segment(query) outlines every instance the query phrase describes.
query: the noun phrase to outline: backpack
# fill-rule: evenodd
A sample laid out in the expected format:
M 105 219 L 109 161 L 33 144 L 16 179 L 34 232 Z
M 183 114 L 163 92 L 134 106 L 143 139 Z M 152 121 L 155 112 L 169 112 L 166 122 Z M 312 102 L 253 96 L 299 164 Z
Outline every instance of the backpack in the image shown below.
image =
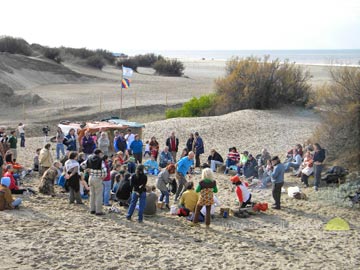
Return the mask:
M 179 208 L 177 212 L 177 215 L 180 217 L 185 216 L 189 216 L 190 210 L 184 207 L 183 208 Z

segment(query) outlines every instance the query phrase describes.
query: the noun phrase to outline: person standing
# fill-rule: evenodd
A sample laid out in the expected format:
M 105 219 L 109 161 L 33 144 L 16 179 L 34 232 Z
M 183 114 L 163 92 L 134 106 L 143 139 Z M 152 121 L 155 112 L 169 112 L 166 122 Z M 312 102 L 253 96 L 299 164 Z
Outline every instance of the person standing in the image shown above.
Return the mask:
M 82 145 L 83 151 L 85 154 L 85 159 L 87 159 L 89 155 L 91 155 L 95 149 L 96 147 L 95 143 L 88 129 L 85 133 L 85 135 L 82 139 Z
M 48 143 L 40 150 L 39 159 L 39 175 L 40 177 L 43 176 L 44 172 L 51 167 L 53 163 L 53 159 L 50 151 L 51 145 L 52 144 Z
M 281 190 L 284 184 L 284 179 L 285 167 L 280 161 L 279 156 L 274 156 L 271 161 L 273 168 L 274 168 L 272 174 L 271 172 L 272 191 L 272 195 L 274 199 L 275 203 L 273 207 L 273 209 L 281 210 L 280 200 L 281 202 Z
M 110 142 L 109 140 L 106 132 L 102 132 L 98 140 L 98 144 L 97 144 L 99 149 L 105 154 L 103 155 L 107 155 L 109 154 L 109 150 Z
M 193 151 L 194 151 L 194 135 L 195 134 L 191 133 L 190 132 L 189 137 L 187 141 L 186 146 L 188 152 Z
M 167 186 L 172 180 L 170 177 L 170 175 L 175 173 L 175 166 L 174 164 L 170 164 L 166 166 L 166 167 L 158 176 L 156 183 L 157 188 L 160 190 L 161 194 L 159 200 L 162 204 L 165 197 L 165 205 L 167 209 L 170 209 L 169 202 L 171 201 L 169 200 L 170 196 L 169 191 Z
M 132 143 L 135 139 L 135 135 L 132 132 L 130 128 L 129 130 L 128 128 L 127 133 L 124 137 L 127 143 L 127 150 L 131 151 L 130 150 L 130 147 Z
M 317 143 L 315 143 L 314 146 L 315 150 L 313 159 L 314 173 L 315 182 L 314 183 L 314 190 L 317 191 L 318 191 L 320 184 L 321 177 L 321 173 L 323 168 L 323 163 L 325 159 L 325 150 L 321 148 L 321 146 Z
M 77 160 L 78 156 L 77 152 L 70 152 L 69 154 L 69 158 L 65 163 L 64 168 L 65 166 L 65 179 L 67 179 L 69 188 L 69 203 L 72 204 L 76 201 L 77 204 L 83 204 L 81 199 L 80 192 L 80 168 L 79 164 Z
M 157 141 L 155 136 L 153 136 L 150 141 L 149 146 L 150 144 L 150 150 L 151 156 L 154 156 L 156 161 L 158 156 L 159 150 L 159 143 Z
M 25 147 L 25 130 L 24 132 L 25 125 L 21 123 L 19 123 L 18 128 L 18 132 L 20 136 L 21 140 L 20 143 L 20 147 Z
M 133 214 L 138 200 L 139 200 L 138 220 L 139 224 L 143 222 L 143 212 L 145 208 L 146 202 L 146 191 L 147 177 L 144 173 L 144 167 L 143 165 L 139 165 L 136 169 L 136 173 L 131 177 L 130 183 L 132 192 L 131 196 L 131 200 L 130 204 L 126 218 L 130 221 Z
M 176 162 L 176 158 L 178 150 L 179 140 L 176 136 L 175 138 L 175 134 L 174 130 L 171 134 L 171 135 L 166 141 L 166 145 L 171 153 L 173 158 L 173 162 L 177 163 Z
M 57 128 L 56 139 L 56 143 L 57 141 L 56 148 L 56 159 L 59 160 L 60 160 L 60 151 L 63 157 L 64 155 L 65 157 L 65 153 L 64 142 L 65 136 L 61 128 L 59 127 Z
M 131 143 L 130 147 L 131 151 L 132 152 L 135 159 L 136 163 L 142 163 L 142 154 L 143 144 L 141 140 L 140 139 L 138 134 L 135 135 L 135 140 Z
M 195 155 L 196 160 L 195 167 L 198 168 L 200 167 L 200 155 L 204 153 L 204 146 L 202 138 L 200 137 L 198 132 L 195 132 L 194 146 L 195 152 L 196 157 Z
M 13 155 L 13 159 L 16 160 L 17 158 L 17 143 L 16 130 L 15 132 L 14 130 L 10 132 L 10 136 L 9 137 L 8 142 L 10 146 L 10 150 L 12 151 Z
M 103 154 L 100 149 L 96 149 L 92 155 L 90 155 L 84 165 L 84 169 L 89 169 L 90 198 L 90 213 L 97 215 L 104 215 L 104 212 L 102 211 L 103 201 L 103 179 L 107 174 L 106 166 L 103 160 Z
M 200 194 L 199 199 L 196 206 L 195 213 L 193 221 L 194 224 L 198 224 L 200 212 L 203 206 L 207 207 L 206 208 L 206 210 L 205 221 L 206 227 L 209 227 L 210 223 L 211 207 L 212 204 L 214 204 L 214 193 L 217 193 L 218 190 L 216 182 L 213 178 L 213 173 L 211 169 L 207 168 L 203 170 L 202 175 L 202 179 L 199 183 L 195 191 Z
M 185 190 L 185 186 L 187 182 L 186 177 L 188 170 L 189 172 L 190 167 L 194 165 L 194 158 L 195 154 L 191 151 L 188 155 L 184 157 L 177 162 L 176 171 L 176 178 L 178 181 L 178 187 L 175 196 L 175 202 L 179 200 L 178 199 L 182 194 Z
M 70 151 L 77 151 L 77 146 L 76 141 L 75 130 L 76 129 L 72 128 L 68 131 L 70 132 L 65 136 L 65 138 L 67 142 L 67 149 L 65 150 Z
M 122 132 L 121 131 L 116 140 L 116 147 L 118 150 L 116 153 L 120 151 L 124 153 L 126 152 L 127 148 L 127 142 L 124 136 L 124 133 Z

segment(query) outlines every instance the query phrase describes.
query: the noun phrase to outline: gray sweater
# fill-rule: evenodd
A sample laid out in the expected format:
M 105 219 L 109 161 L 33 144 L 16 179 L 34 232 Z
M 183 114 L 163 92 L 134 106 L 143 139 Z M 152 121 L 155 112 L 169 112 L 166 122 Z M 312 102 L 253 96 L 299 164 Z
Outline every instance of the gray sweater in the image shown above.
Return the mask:
M 169 173 L 166 169 L 162 171 L 158 176 L 156 183 L 157 188 L 161 191 L 166 191 L 168 190 L 167 185 L 171 180 L 169 177 L 170 175 Z

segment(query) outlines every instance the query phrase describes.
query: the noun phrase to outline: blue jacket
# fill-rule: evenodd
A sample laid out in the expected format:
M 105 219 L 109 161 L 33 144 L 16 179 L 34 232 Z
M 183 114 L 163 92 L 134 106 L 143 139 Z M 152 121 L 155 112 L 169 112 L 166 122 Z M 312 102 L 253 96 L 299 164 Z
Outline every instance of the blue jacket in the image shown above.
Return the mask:
M 137 141 L 135 140 L 131 143 L 130 148 L 134 154 L 137 154 L 142 153 L 143 145 L 142 141 L 140 140 Z
M 274 168 L 273 172 L 271 174 L 271 182 L 274 183 L 283 183 L 284 181 L 285 166 L 281 163 L 278 163 Z
M 149 167 L 147 168 L 151 170 L 158 169 L 159 169 L 158 164 L 154 159 L 154 161 L 150 159 L 146 161 L 143 165 L 146 167 Z
M 182 158 L 177 162 L 177 172 L 181 173 L 185 177 L 190 168 L 194 163 L 195 162 L 187 157 L 189 156 L 186 156 Z
M 195 152 L 198 156 L 199 155 L 204 153 L 204 146 L 203 141 L 201 137 L 199 137 L 194 140 L 195 144 Z
M 168 164 L 168 161 L 173 161 L 173 158 L 170 152 L 165 153 L 163 150 L 160 154 L 160 160 L 159 164 L 161 168 L 165 168 Z
M 66 135 L 65 137 L 67 140 L 67 150 L 70 151 L 77 151 L 76 139 L 75 135 L 73 140 L 70 134 Z

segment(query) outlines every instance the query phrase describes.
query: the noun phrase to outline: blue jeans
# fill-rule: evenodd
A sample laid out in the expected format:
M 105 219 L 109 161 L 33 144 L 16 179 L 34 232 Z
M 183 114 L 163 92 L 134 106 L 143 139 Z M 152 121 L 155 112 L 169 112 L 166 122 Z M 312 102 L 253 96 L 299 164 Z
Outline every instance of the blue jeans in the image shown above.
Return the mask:
M 226 161 L 226 168 L 230 168 L 229 167 L 237 164 L 236 163 L 234 160 L 228 159 Z
M 287 163 L 285 165 L 285 172 L 286 172 L 291 168 L 298 169 L 300 166 L 301 165 L 291 162 Z
M 103 203 L 104 205 L 108 205 L 110 204 L 109 200 L 110 201 L 111 182 L 110 180 L 108 181 L 103 181 Z
M 61 150 L 62 156 L 65 156 L 65 151 L 64 144 L 60 143 L 57 143 L 56 148 L 56 154 L 58 161 L 60 158 L 60 152 Z
M 25 134 L 24 133 L 20 133 L 20 137 L 21 139 L 20 143 L 20 147 L 25 147 Z
M 314 165 L 314 177 L 315 179 L 314 186 L 318 188 L 320 185 L 321 178 L 321 174 L 323 167 L 323 165 Z
M 22 202 L 21 198 L 17 198 L 12 202 L 12 206 L 15 207 L 19 206 Z
M 141 222 L 143 219 L 143 213 L 146 203 L 146 192 L 142 192 L 139 196 L 137 192 L 132 192 L 131 196 L 131 200 L 127 215 L 127 217 L 129 220 L 132 216 L 134 212 L 138 200 L 139 198 L 139 203 L 138 220 Z
M 160 203 L 161 201 L 162 203 L 165 196 L 165 203 L 168 204 L 169 204 L 169 195 L 170 195 L 168 191 L 161 191 L 161 194 L 159 199 Z

